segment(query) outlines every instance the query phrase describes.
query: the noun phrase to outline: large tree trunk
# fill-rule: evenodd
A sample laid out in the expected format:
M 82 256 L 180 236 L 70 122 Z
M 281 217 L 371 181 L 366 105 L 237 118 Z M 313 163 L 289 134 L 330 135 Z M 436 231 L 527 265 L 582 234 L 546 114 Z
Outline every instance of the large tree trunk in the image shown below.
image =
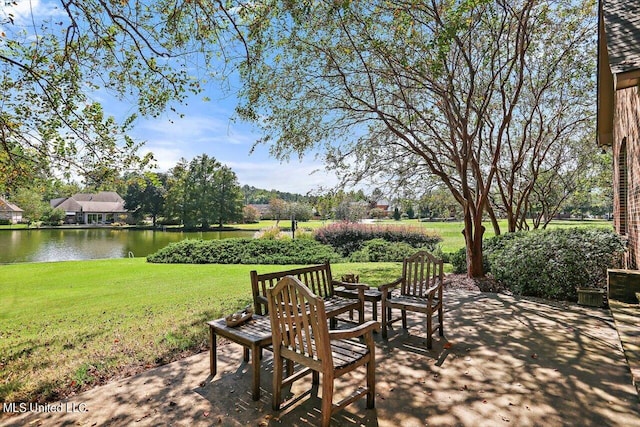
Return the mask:
M 487 200 L 485 208 L 490 218 L 494 232 L 495 235 L 497 236 L 501 234 L 501 231 L 499 223 L 494 210 L 489 201 Z
M 482 215 L 473 216 L 471 211 L 467 209 L 465 212 L 465 216 L 464 220 L 465 226 L 463 233 L 465 237 L 466 247 L 467 269 L 467 276 L 471 278 L 480 277 L 484 277 L 483 259 L 482 240 L 485 228 L 482 224 Z

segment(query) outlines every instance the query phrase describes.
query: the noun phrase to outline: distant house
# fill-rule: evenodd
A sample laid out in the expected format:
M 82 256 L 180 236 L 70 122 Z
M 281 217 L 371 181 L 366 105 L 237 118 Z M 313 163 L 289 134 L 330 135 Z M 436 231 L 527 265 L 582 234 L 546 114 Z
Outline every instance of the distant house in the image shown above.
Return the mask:
M 0 220 L 8 220 L 12 223 L 17 223 L 22 221 L 23 210 L 17 206 L 0 197 Z
M 109 224 L 115 222 L 123 222 L 129 219 L 129 215 L 124 206 L 124 200 L 115 192 L 100 192 L 96 194 L 88 194 L 80 193 L 68 198 L 60 198 L 51 200 L 50 203 L 53 208 L 63 209 L 66 213 L 65 223 L 72 224 Z
M 260 219 L 273 219 L 269 204 L 248 204 L 248 206 L 250 206 L 254 208 L 258 211 L 260 215 Z
M 387 200 L 383 199 L 375 202 L 375 208 L 380 209 L 387 212 L 391 210 L 390 206 L 391 206 L 390 202 Z

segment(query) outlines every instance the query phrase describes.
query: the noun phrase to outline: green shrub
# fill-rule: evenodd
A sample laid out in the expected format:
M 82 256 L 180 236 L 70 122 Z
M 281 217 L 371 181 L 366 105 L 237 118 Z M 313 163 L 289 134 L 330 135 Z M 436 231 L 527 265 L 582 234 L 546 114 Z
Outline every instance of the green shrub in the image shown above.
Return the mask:
M 406 257 L 416 252 L 418 250 L 405 242 L 389 242 L 379 238 L 367 241 L 363 246 L 363 248 L 351 254 L 350 259 L 351 262 L 390 262 L 401 261 Z
M 483 240 L 483 269 L 485 273 L 491 272 L 491 265 L 489 261 L 491 254 L 497 253 L 500 251 L 513 240 L 523 236 L 526 232 L 520 231 L 522 232 L 506 233 Z M 461 248 L 458 251 L 448 254 L 449 261 L 453 267 L 453 272 L 457 274 L 463 274 L 467 272 L 466 252 L 466 248 Z
M 610 230 L 595 229 L 572 228 L 529 232 L 503 240 L 489 251 L 488 257 L 494 277 L 508 287 L 516 294 L 540 297 L 550 299 L 577 300 L 576 287 L 603 287 L 606 282 L 606 270 L 614 265 L 617 258 L 624 250 L 624 244 L 621 238 Z
M 420 227 L 398 226 L 381 226 L 366 224 L 356 224 L 343 222 L 332 224 L 316 230 L 315 239 L 320 242 L 331 246 L 338 252 L 347 258 L 351 254 L 362 249 L 367 241 L 375 239 L 382 239 L 388 242 L 403 242 L 415 248 L 427 248 L 432 251 L 442 239 L 438 235 L 431 233 Z
M 466 248 L 462 248 L 457 251 L 449 254 L 449 260 L 452 265 L 453 269 L 453 273 L 458 274 L 463 274 L 467 272 L 466 253 Z
M 433 256 L 441 260 L 446 264 L 446 263 L 450 263 L 450 254 L 448 253 L 444 253 L 440 245 L 437 245 L 434 249 L 430 251 Z
M 160 263 L 184 263 L 203 264 L 208 263 L 231 264 L 301 264 L 320 263 L 326 261 L 337 262 L 343 259 L 328 246 L 309 239 L 291 240 L 257 239 L 222 239 L 220 240 L 188 240 L 172 243 L 147 257 L 147 262 Z
M 4 218 L 0 218 L 0 225 L 9 225 L 11 224 L 11 220 L 9 219 Z

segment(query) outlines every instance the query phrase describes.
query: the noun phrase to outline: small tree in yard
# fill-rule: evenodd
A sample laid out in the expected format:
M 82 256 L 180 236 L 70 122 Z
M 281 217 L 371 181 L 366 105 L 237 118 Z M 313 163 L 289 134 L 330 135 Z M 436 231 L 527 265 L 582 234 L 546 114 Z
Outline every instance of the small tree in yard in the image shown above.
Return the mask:
M 272 198 L 269 202 L 269 210 L 272 216 L 276 221 L 276 226 L 278 226 L 281 219 L 286 219 L 288 216 L 288 206 L 287 202 L 279 198 Z
M 260 213 L 257 208 L 253 206 L 247 205 L 243 207 L 243 222 L 247 224 L 250 223 L 255 223 L 259 222 L 260 218 Z
M 400 221 L 401 217 L 401 215 L 400 211 L 398 207 L 396 207 L 394 208 L 393 219 L 396 221 Z

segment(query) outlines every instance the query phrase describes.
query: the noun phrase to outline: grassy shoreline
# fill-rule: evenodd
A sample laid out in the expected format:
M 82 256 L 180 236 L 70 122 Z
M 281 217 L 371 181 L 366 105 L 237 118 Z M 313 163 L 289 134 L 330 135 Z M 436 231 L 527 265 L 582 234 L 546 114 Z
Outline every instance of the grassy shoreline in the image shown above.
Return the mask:
M 234 311 L 251 302 L 249 271 L 253 269 L 263 272 L 280 270 L 287 267 L 274 265 L 171 265 L 146 263 L 144 258 L 0 265 L 0 274 L 7 279 L 0 286 L 0 402 L 53 401 L 124 375 L 132 374 L 206 349 L 208 334 L 204 322 Z M 377 263 L 373 264 L 334 264 L 333 271 L 336 276 L 348 272 L 359 273 L 363 279 L 377 285 L 399 275 L 401 267 L 399 263 Z

